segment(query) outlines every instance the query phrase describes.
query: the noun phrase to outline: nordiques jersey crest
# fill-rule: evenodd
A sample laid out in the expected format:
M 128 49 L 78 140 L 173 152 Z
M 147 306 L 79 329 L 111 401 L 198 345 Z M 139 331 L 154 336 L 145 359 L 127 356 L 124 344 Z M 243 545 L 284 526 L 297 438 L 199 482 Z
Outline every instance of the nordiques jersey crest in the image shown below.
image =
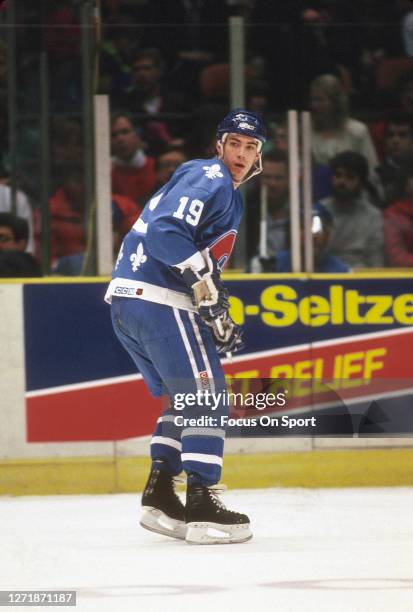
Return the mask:
M 237 232 L 234 230 L 230 230 L 220 237 L 210 245 L 209 249 L 212 254 L 214 258 L 218 263 L 221 270 L 224 268 L 232 252 L 233 248 L 236 238 Z

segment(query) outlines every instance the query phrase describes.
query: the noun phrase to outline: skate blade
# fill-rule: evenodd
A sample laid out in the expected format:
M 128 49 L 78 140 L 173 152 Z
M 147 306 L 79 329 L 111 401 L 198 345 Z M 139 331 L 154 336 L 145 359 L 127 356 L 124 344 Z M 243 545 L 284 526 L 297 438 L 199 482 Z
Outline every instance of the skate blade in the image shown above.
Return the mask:
M 194 522 L 187 524 L 186 542 L 190 544 L 228 544 L 245 542 L 251 539 L 253 535 L 250 529 L 250 524 L 232 525 L 224 525 L 215 523 L 203 522 Z
M 175 538 L 184 540 L 186 536 L 187 527 L 184 521 L 180 521 L 169 517 L 164 513 L 158 509 L 151 507 L 144 506 L 140 521 L 141 526 L 153 532 Z

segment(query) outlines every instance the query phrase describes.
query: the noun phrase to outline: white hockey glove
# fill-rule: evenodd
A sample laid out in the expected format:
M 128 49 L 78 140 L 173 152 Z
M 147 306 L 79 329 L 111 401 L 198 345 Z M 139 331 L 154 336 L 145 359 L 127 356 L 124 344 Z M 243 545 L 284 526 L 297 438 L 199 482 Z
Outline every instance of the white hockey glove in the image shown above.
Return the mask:
M 204 321 L 208 323 L 228 312 L 229 306 L 229 293 L 223 284 L 220 278 L 220 271 L 217 262 L 210 256 L 208 250 L 202 253 L 205 260 L 205 267 L 198 271 L 190 267 L 183 269 L 173 268 L 180 272 L 184 281 L 191 290 L 191 297 L 193 304 L 197 307 L 199 314 Z

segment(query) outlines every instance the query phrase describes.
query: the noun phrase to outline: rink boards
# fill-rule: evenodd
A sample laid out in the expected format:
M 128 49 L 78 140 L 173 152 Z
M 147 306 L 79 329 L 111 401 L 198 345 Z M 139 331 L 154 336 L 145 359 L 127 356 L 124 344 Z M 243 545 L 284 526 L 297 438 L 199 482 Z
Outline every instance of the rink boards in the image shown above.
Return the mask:
M 413 333 L 413 273 L 354 275 L 240 275 L 226 276 L 231 295 L 231 313 L 235 321 L 244 326 L 247 350 L 223 366 L 229 379 L 243 379 L 246 385 L 256 378 L 295 379 L 294 398 L 281 412 L 305 414 L 317 401 L 322 408 L 323 396 L 308 388 L 309 380 L 333 380 L 337 396 L 352 404 L 375 397 L 379 391 L 385 397 L 402 397 L 397 408 L 408 420 L 392 433 L 401 437 L 366 439 L 299 438 L 304 432 L 289 432 L 294 438 L 272 436 L 265 440 L 231 439 L 227 445 L 230 452 L 264 452 L 293 449 L 302 451 L 328 447 L 361 448 L 382 445 L 410 445 L 411 417 L 407 407 L 413 394 L 413 363 L 410 357 Z M 123 456 L 146 454 L 148 439 L 160 410 L 160 401 L 152 399 L 130 359 L 117 342 L 111 328 L 108 305 L 103 301 L 107 281 L 103 279 L 75 279 L 71 282 L 50 279 L 26 284 L 7 282 L 0 283 L 0 299 L 3 313 L 0 336 L 2 346 L 0 392 L 4 425 L 0 434 L 3 459 L 90 457 L 110 458 L 119 453 Z

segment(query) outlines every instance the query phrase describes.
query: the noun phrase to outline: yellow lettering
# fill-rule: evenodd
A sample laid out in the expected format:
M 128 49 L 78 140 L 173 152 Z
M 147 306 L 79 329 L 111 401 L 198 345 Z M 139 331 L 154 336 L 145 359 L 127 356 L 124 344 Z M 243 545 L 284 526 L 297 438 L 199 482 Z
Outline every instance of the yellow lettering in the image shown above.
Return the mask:
M 309 360 L 305 360 L 303 361 L 299 361 L 295 363 L 294 369 L 294 373 L 293 377 L 296 378 L 311 378 L 312 374 L 312 368 L 313 362 Z
M 259 375 L 259 370 L 255 369 L 251 370 L 238 372 L 234 374 L 234 378 L 238 379 L 241 378 L 257 378 Z
M 339 285 L 332 285 L 330 288 L 331 319 L 331 324 L 342 324 L 344 321 L 343 296 L 343 287 Z
M 334 362 L 333 375 L 333 380 L 335 379 L 336 380 L 341 378 L 342 374 L 342 370 L 343 356 L 341 355 L 336 355 Z
M 366 299 L 360 295 L 356 290 L 348 290 L 345 295 L 346 301 L 346 305 L 347 321 L 351 324 L 360 324 L 365 323 L 365 317 L 360 316 L 359 309 L 360 304 L 365 303 Z
M 234 296 L 230 296 L 229 299 L 230 306 L 229 313 L 232 319 L 235 323 L 242 326 L 245 322 L 244 310 L 244 306 L 242 300 Z
M 390 324 L 394 322 L 394 318 L 390 315 L 384 316 L 384 314 L 387 310 L 391 308 L 392 302 L 392 296 L 381 296 L 377 295 L 375 296 L 370 296 L 366 297 L 366 303 L 373 304 L 366 314 L 365 322 L 369 324 Z
M 313 386 L 311 378 L 304 379 L 294 378 L 292 388 L 292 397 L 304 397 L 312 394 L 313 390 Z
M 323 371 L 324 361 L 322 358 L 316 358 L 314 362 L 314 375 L 313 373 L 314 378 L 321 379 L 323 375 Z
M 261 317 L 264 324 L 275 327 L 282 326 L 289 326 L 296 322 L 297 318 L 297 305 L 292 300 L 297 300 L 297 292 L 292 288 L 285 285 L 276 285 L 266 288 L 261 295 L 261 304 L 264 309 L 272 312 L 263 312 Z
M 394 300 L 393 307 L 393 313 L 396 319 L 399 323 L 409 325 L 413 324 L 413 294 L 405 294 L 399 296 Z
M 362 295 L 356 290 L 352 289 L 346 290 L 340 285 L 332 285 L 329 289 L 329 299 L 317 294 L 305 296 L 298 301 L 297 291 L 288 285 L 275 285 L 266 288 L 261 295 L 261 319 L 264 324 L 273 327 L 283 327 L 290 326 L 299 321 L 305 326 L 320 327 L 329 324 L 340 325 L 346 322 L 351 325 L 388 325 L 397 322 L 404 325 L 413 325 L 413 293 L 400 295 L 394 298 L 390 295 Z M 243 324 L 245 320 L 245 309 L 242 300 L 231 295 L 230 300 L 231 308 L 230 313 L 237 324 Z
M 383 369 L 385 363 L 381 360 L 375 360 L 381 357 L 383 357 L 387 354 L 387 350 L 383 347 L 384 348 L 371 349 L 366 352 L 365 362 L 364 367 L 363 378 L 367 380 L 371 379 L 372 372 Z
M 310 325 L 316 327 L 327 324 L 329 320 L 330 310 L 330 306 L 327 299 L 318 295 L 311 295 L 302 299 L 299 305 L 299 317 L 301 322 L 306 325 Z
M 325 381 L 321 380 L 321 377 L 318 377 L 312 380 L 313 384 L 312 390 L 314 394 L 322 393 L 331 392 L 331 386 L 330 381 Z
M 274 366 L 271 368 L 270 377 L 275 379 L 278 378 L 293 378 L 293 367 L 289 364 L 281 364 L 283 365 Z
M 362 361 L 365 353 L 362 351 L 357 351 L 359 352 L 348 353 L 343 356 L 343 363 L 342 378 L 350 378 L 354 374 L 360 374 L 363 369 Z

